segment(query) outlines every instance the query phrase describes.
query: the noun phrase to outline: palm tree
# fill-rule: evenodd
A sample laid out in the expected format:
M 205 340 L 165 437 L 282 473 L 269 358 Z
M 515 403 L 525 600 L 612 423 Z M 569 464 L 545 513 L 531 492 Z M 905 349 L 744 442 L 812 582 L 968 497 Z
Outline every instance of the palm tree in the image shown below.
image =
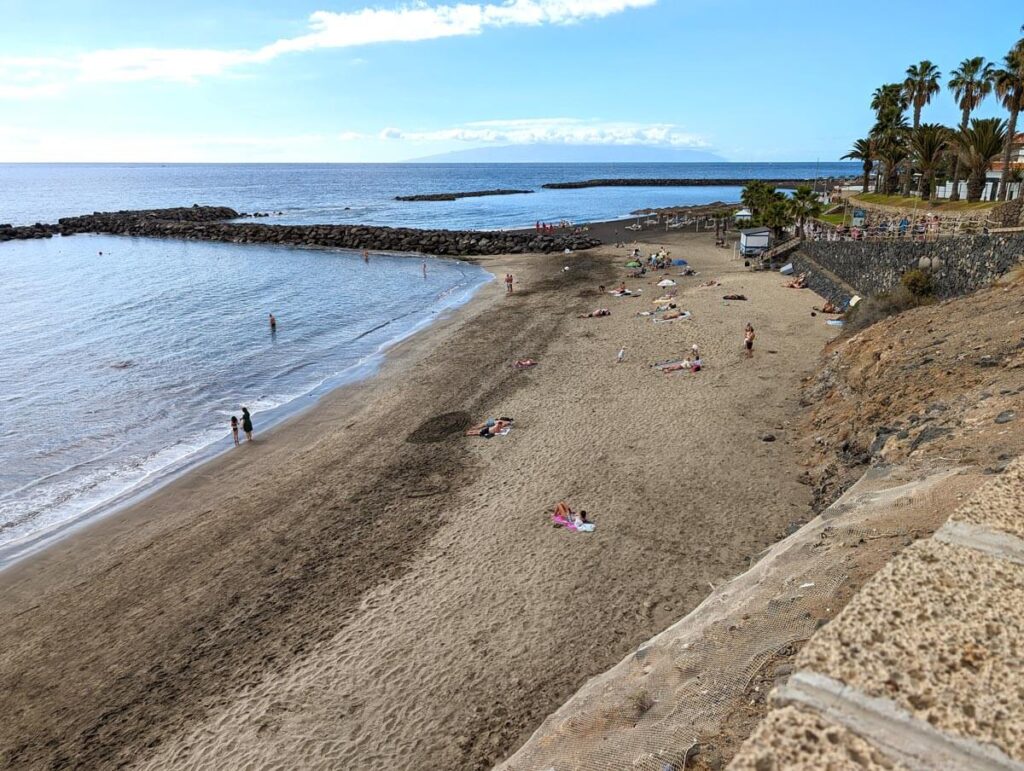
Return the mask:
M 743 205 L 750 209 L 752 214 L 756 217 L 771 201 L 775 193 L 775 188 L 760 180 L 752 180 L 746 185 L 741 194 L 741 201 Z
M 913 160 L 921 171 L 922 177 L 921 196 L 922 200 L 930 199 L 933 182 L 936 170 L 944 160 L 947 144 L 949 140 L 949 130 L 943 125 L 931 123 L 926 123 L 920 125 L 913 133 L 911 139 L 911 151 Z
M 882 138 L 877 142 L 876 155 L 881 162 L 882 167 L 877 175 L 880 192 L 887 195 L 892 194 L 895 189 L 898 178 L 899 171 L 908 158 L 908 153 L 903 138 L 904 130 L 891 136 Z
M 964 130 L 968 128 L 970 115 L 992 91 L 995 70 L 992 64 L 987 62 L 984 57 L 979 56 L 963 60 L 951 74 L 948 87 L 953 94 L 962 112 L 962 118 L 959 129 Z M 950 201 L 959 201 L 960 164 L 959 155 L 954 162 Z
M 908 105 L 901 83 L 883 84 L 874 91 L 870 105 L 876 114 L 875 123 L 870 133 L 875 137 L 891 132 L 893 126 L 905 125 L 903 114 Z
M 794 192 L 788 202 L 790 213 L 797 225 L 797 237 L 802 238 L 804 233 L 804 225 L 807 219 L 817 217 L 822 212 L 822 206 L 817 196 L 811 188 L 806 186 L 800 186 Z
M 789 204 L 781 194 L 776 194 L 772 198 L 763 211 L 761 217 L 761 223 L 765 226 L 771 228 L 776 239 L 781 239 L 784 229 L 795 221 Z
M 905 99 L 913 109 L 913 118 L 912 127 L 915 132 L 920 125 L 920 117 L 923 106 L 927 105 L 935 94 L 939 93 L 941 74 L 937 67 L 928 60 L 922 60 L 919 64 L 911 65 L 906 71 L 906 77 L 902 84 Z M 908 163 L 905 169 L 901 194 L 909 197 L 912 173 L 912 165 Z
M 871 107 L 876 112 L 876 121 L 869 135 L 875 146 L 875 158 L 882 161 L 884 172 L 880 169 L 877 178 L 877 190 L 889 194 L 892 190 L 891 178 L 897 172 L 897 166 L 906 156 L 906 150 L 901 155 L 897 149 L 905 144 L 907 123 L 903 113 L 908 105 L 902 84 L 894 83 L 884 85 L 876 89 L 872 96 Z M 896 157 L 895 166 L 892 162 Z
M 870 176 L 875 160 L 875 150 L 874 141 L 869 138 L 856 140 L 851 150 L 840 159 L 857 160 L 862 161 L 863 177 L 863 181 L 862 192 L 867 194 L 869 185 Z
M 1002 154 L 1002 174 L 998 200 L 1005 201 L 1007 197 L 1008 187 L 1011 180 L 1011 169 L 1010 162 L 1013 143 L 1015 138 L 1018 115 L 1024 106 L 1024 38 L 1004 57 L 1004 66 L 995 72 L 994 79 L 995 92 L 1010 114 L 1006 144 Z
M 978 119 L 971 119 L 969 127 L 958 132 L 954 137 L 954 144 L 964 166 L 968 170 L 967 201 L 979 201 L 985 184 L 986 173 L 991 164 L 1002 152 L 1007 136 L 1007 122 L 998 118 Z

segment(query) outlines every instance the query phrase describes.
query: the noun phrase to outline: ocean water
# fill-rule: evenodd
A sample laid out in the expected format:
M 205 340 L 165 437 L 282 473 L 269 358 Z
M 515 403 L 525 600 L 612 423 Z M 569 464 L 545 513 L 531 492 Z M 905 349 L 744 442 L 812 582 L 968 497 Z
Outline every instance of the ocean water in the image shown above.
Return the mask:
M 214 451 L 229 448 L 229 417 L 245 405 L 252 411 L 257 434 L 331 387 L 372 372 L 383 349 L 463 301 L 490 276 L 476 265 L 429 258 L 425 277 L 421 259 L 375 254 L 367 265 L 358 253 L 102 236 L 79 236 L 0 244 L 0 271 L 4 316 L 0 350 L 0 558 L 51 529 L 80 517 L 92 509 Z M 271 333 L 267 313 L 277 316 L 277 332 Z
M 461 229 L 508 229 L 532 226 L 537 220 L 582 222 L 624 218 L 638 208 L 739 200 L 740 187 L 650 188 L 594 188 L 579 190 L 543 190 L 543 183 L 600 178 L 822 178 L 859 175 L 858 163 L 819 163 L 533 164 L 404 164 L 246 165 L 0 164 L 0 223 L 56 222 L 59 217 L 102 211 L 189 205 L 193 203 L 229 206 L 243 212 L 282 212 L 281 216 L 262 221 L 286 224 L 343 223 Z M 497 188 L 535 190 L 530 194 L 463 199 L 452 202 L 397 202 L 394 196 Z

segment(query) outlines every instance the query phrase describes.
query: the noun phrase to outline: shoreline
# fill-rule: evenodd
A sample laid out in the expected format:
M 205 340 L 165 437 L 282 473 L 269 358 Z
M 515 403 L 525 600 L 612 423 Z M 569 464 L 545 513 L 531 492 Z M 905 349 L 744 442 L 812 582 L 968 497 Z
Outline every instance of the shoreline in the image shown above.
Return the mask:
M 47 764 L 61 757 L 96 766 L 130 760 L 139 767 L 167 768 L 203 762 L 320 765 L 385 768 L 404 758 L 428 767 L 485 767 L 511 752 L 579 685 L 702 601 L 712 583 L 736 574 L 793 519 L 809 513 L 809 491 L 777 468 L 792 463 L 798 380 L 832 332 L 806 315 L 815 296 L 781 288 L 775 275 L 748 273 L 705 236 L 641 233 L 645 245 L 664 244 L 702 270 L 698 279 L 678 279 L 692 322 L 658 325 L 632 317 L 658 290 L 645 280 L 642 299 L 619 300 L 596 293 L 622 274 L 620 251 L 610 247 L 572 255 L 483 257 L 479 264 L 491 273 L 514 272 L 520 283 L 511 298 L 493 281 L 454 313 L 393 348 L 377 377 L 336 391 L 250 448 L 220 456 L 136 504 L 1 572 L 0 612 L 19 621 L 1 632 L 0 687 L 6 687 L 14 718 L 0 729 L 1 757 L 11 765 Z M 550 506 L 562 498 L 594 511 L 599 530 L 590 539 L 550 528 Z M 700 375 L 658 376 L 646 364 L 699 341 L 710 364 Z M 512 435 L 488 441 L 461 435 L 462 424 L 505 413 L 518 418 Z M 733 339 L 747 318 L 763 330 L 765 349 L 756 365 L 745 364 Z M 516 372 L 507 365 L 523 355 L 542 362 L 534 371 Z M 578 320 L 598 303 L 613 308 L 611 319 Z M 752 303 L 722 303 L 721 292 L 746 291 Z M 729 289 L 700 290 L 697 281 L 718 276 Z M 781 440 L 766 446 L 756 433 L 769 427 Z M 777 511 L 764 512 L 764 497 L 778 501 Z M 628 350 L 626 364 L 613 363 L 621 346 Z
M 29 559 L 77 532 L 121 511 L 143 503 L 147 497 L 191 473 L 198 472 L 206 464 L 234 449 L 229 433 L 158 469 L 113 495 L 66 519 L 12 541 L 0 545 L 0 574 L 25 559 Z M 258 415 L 262 434 L 266 434 L 316 408 L 321 401 L 337 391 L 365 380 L 372 380 L 383 365 L 390 350 L 423 333 L 467 304 L 482 288 L 496 279 L 495 275 L 485 272 L 485 276 L 449 296 L 423 318 L 397 336 L 384 342 L 373 352 L 351 363 L 306 391 Z M 439 257 L 430 258 L 447 260 L 479 266 L 474 260 Z M 326 251 L 352 251 L 315 247 L 284 247 L 282 248 L 314 248 Z M 411 253 L 407 256 L 425 256 Z

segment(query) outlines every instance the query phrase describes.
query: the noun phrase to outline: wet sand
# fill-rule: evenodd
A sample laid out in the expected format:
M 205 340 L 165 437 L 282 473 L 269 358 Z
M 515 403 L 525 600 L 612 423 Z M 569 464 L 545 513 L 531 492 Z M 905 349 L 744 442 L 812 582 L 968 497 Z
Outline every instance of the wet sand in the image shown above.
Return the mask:
M 129 509 L 107 518 L 0 574 L 0 679 L 6 718 L 0 726 L 0 763 L 7 767 L 288 768 L 487 768 L 511 752 L 582 683 L 697 605 L 716 584 L 734 575 L 793 522 L 810 518 L 809 491 L 795 480 L 798 385 L 832 331 L 810 313 L 815 294 L 782 288 L 779 274 L 751 274 L 706 235 L 643 233 L 641 238 L 688 258 L 702 275 L 679 280 L 680 306 L 693 312 L 692 320 L 658 325 L 633 314 L 653 307 L 659 275 L 626 283 L 645 290 L 640 298 L 616 299 L 595 290 L 622 277 L 623 250 L 609 248 L 573 255 L 492 257 L 480 262 L 498 277 L 511 270 L 519 281 L 512 297 L 495 281 L 459 312 L 396 348 L 378 377 L 334 393 L 308 413 L 203 466 Z M 562 498 L 590 512 L 598 531 L 575 535 L 551 526 L 549 510 Z M 707 368 L 699 374 L 658 375 L 648 364 L 684 353 L 693 342 L 701 346 Z M 468 423 L 500 414 L 517 418 L 510 436 L 489 440 L 462 436 Z M 743 325 L 749 320 L 758 330 L 758 354 L 750 361 L 741 355 Z M 533 371 L 515 372 L 510 362 L 526 355 L 542 362 Z M 613 310 L 609 318 L 577 319 L 598 306 Z M 750 302 L 722 302 L 723 293 L 745 293 Z M 724 286 L 699 290 L 697 283 L 716 276 Z

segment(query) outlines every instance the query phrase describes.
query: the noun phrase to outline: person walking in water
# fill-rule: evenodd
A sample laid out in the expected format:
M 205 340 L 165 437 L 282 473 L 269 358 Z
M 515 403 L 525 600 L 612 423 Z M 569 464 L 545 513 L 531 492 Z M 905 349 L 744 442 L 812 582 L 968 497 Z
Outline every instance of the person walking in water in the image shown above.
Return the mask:
M 513 283 L 514 279 L 512 273 L 507 273 L 505 277 L 505 281 L 507 290 L 507 294 L 513 293 Z
M 425 259 L 423 259 L 422 262 L 422 274 L 425 279 L 427 275 L 427 264 Z
M 277 322 L 275 317 L 272 312 L 269 315 L 269 323 L 271 331 L 276 331 Z
M 747 358 L 753 358 L 753 349 L 755 337 L 754 327 L 748 322 L 745 328 L 744 344 L 745 346 L 745 354 Z
M 238 420 L 236 416 L 232 415 L 230 419 L 230 423 L 233 440 L 235 446 L 239 446 L 240 443 L 239 438 L 239 424 Z
M 253 441 L 253 426 L 250 414 L 247 407 L 242 407 L 242 428 L 248 441 Z
M 364 249 L 362 255 L 364 263 L 368 264 L 370 260 L 370 258 L 369 251 Z

